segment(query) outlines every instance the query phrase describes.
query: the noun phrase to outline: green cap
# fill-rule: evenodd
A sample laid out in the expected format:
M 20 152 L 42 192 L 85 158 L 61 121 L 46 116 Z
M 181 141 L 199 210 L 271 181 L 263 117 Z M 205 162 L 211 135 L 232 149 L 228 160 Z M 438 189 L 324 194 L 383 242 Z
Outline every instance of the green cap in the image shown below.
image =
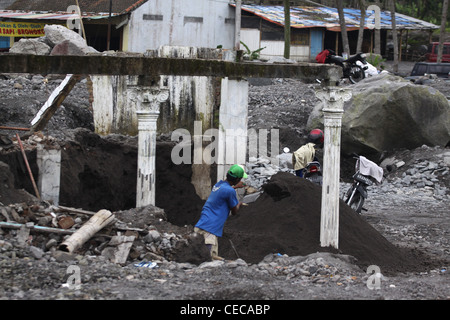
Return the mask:
M 235 164 L 236 165 L 231 166 L 228 172 L 232 177 L 237 178 L 246 178 L 248 177 L 244 170 L 243 166 Z

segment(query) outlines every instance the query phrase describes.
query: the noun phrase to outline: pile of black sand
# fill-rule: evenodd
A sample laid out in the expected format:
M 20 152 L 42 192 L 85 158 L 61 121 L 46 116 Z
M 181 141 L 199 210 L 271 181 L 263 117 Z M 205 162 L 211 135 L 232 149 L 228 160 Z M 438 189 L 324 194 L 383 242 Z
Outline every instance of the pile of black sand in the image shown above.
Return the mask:
M 320 246 L 321 188 L 317 185 L 288 173 L 280 173 L 273 176 L 270 181 L 263 187 L 264 192 L 257 200 L 246 207 L 242 207 L 238 214 L 229 218 L 224 229 L 224 234 L 219 243 L 219 254 L 226 259 L 236 259 L 237 255 L 248 263 L 259 263 L 266 255 L 275 253 L 286 254 L 290 256 L 302 256 L 317 252 L 330 252 L 351 255 L 357 259 L 357 265 L 364 270 L 370 265 L 378 265 L 385 274 L 418 270 L 426 262 L 426 258 L 419 252 L 393 245 L 359 215 L 357 214 L 341 200 L 339 210 L 339 249 Z

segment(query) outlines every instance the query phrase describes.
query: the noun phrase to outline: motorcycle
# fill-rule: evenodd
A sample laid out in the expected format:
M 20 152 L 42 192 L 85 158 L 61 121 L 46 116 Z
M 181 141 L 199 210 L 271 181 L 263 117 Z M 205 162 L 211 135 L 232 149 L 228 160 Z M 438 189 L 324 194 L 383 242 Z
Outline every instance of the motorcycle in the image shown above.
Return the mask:
M 360 81 L 365 78 L 365 70 L 368 69 L 366 57 L 368 57 L 363 53 L 359 53 L 350 57 L 346 59 L 345 58 L 335 54 L 333 50 L 328 49 L 323 51 L 317 55 L 316 60 L 320 63 L 325 63 L 334 64 L 342 67 L 343 71 L 343 77 L 348 78 L 350 82 L 354 84 Z
M 346 193 L 344 202 L 352 208 L 356 212 L 360 215 L 362 210 L 368 211 L 363 206 L 365 201 L 368 197 L 368 192 L 367 188 L 373 185 L 374 180 L 381 182 L 383 174 L 383 169 L 371 161 L 362 156 L 356 155 L 352 158 L 356 159 L 355 173 L 352 177 L 353 183 Z
M 319 162 L 319 161 L 314 160 L 316 161 L 309 162 L 303 170 L 303 177 L 308 180 L 319 185 L 322 185 L 322 177 L 321 166 Z

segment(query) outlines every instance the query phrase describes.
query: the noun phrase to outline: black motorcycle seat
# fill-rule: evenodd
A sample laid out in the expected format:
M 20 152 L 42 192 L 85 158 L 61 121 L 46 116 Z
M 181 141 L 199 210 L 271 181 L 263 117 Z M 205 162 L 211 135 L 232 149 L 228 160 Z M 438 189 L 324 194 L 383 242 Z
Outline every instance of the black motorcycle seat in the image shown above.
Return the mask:
M 341 63 L 345 61 L 346 59 L 343 58 L 343 57 L 335 55 L 331 55 L 330 57 L 330 61 L 333 61 Z

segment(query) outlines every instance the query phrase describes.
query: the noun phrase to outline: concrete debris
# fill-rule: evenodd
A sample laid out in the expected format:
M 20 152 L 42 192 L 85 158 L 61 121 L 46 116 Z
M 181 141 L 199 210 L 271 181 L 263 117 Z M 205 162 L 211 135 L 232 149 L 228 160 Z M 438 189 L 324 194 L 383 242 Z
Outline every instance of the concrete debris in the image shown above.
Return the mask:
M 169 261 L 175 259 L 185 259 L 178 256 L 177 252 L 193 244 L 202 245 L 201 241 L 193 240 L 195 234 L 189 229 L 187 233 L 158 231 L 156 225 L 149 225 L 144 228 L 136 228 L 121 220 L 107 210 L 99 210 L 101 214 L 107 213 L 107 218 L 97 218 L 95 213 L 89 211 L 61 206 L 45 205 L 29 205 L 22 203 L 5 206 L 0 206 L 0 239 L 10 239 L 6 242 L 21 248 L 34 246 L 42 251 L 44 255 L 36 254 L 37 250 L 33 249 L 33 256 L 37 259 L 45 258 L 50 259 L 70 259 L 77 255 L 83 254 L 92 255 L 100 255 L 117 264 L 123 265 L 130 261 L 142 260 L 155 261 Z M 161 219 L 160 208 L 154 207 L 155 214 L 149 214 L 157 224 Z M 89 229 L 87 235 L 80 238 L 79 233 L 86 234 L 85 229 Z M 93 227 L 92 219 L 100 223 Z M 2 246 L 10 246 L 3 241 Z M 207 257 L 206 252 L 201 258 Z M 190 254 L 188 249 L 186 255 Z
M 80 247 L 87 241 L 91 238 L 99 231 L 114 221 L 114 215 L 108 210 L 102 209 L 93 216 L 78 230 L 71 236 L 62 243 L 59 248 L 60 250 L 68 252 L 72 252 L 76 250 Z
M 113 262 L 117 264 L 125 264 L 128 258 L 129 253 L 135 239 L 135 236 L 114 236 L 110 241 L 107 248 L 103 250 L 102 255 L 106 256 Z
M 445 151 L 440 153 L 436 152 L 436 148 L 430 147 L 425 145 L 413 151 L 418 154 L 425 153 L 435 154 L 435 157 L 428 159 L 424 159 L 420 157 L 408 159 L 398 159 L 394 157 L 390 157 L 383 160 L 380 165 L 386 169 L 389 181 L 381 185 L 380 192 L 384 193 L 407 194 L 413 194 L 418 197 L 426 198 L 430 200 L 449 200 L 448 189 L 446 182 L 448 178 L 450 170 L 450 151 Z M 407 166 L 405 160 L 409 162 Z
M 256 189 L 256 191 L 261 189 L 262 185 L 264 185 L 270 178 L 272 176 L 279 172 L 285 172 L 294 173 L 292 166 L 292 153 L 284 153 L 275 157 L 276 161 L 272 161 L 266 157 L 250 157 L 248 162 L 246 164 L 246 170 L 248 177 L 245 182 L 247 186 Z

